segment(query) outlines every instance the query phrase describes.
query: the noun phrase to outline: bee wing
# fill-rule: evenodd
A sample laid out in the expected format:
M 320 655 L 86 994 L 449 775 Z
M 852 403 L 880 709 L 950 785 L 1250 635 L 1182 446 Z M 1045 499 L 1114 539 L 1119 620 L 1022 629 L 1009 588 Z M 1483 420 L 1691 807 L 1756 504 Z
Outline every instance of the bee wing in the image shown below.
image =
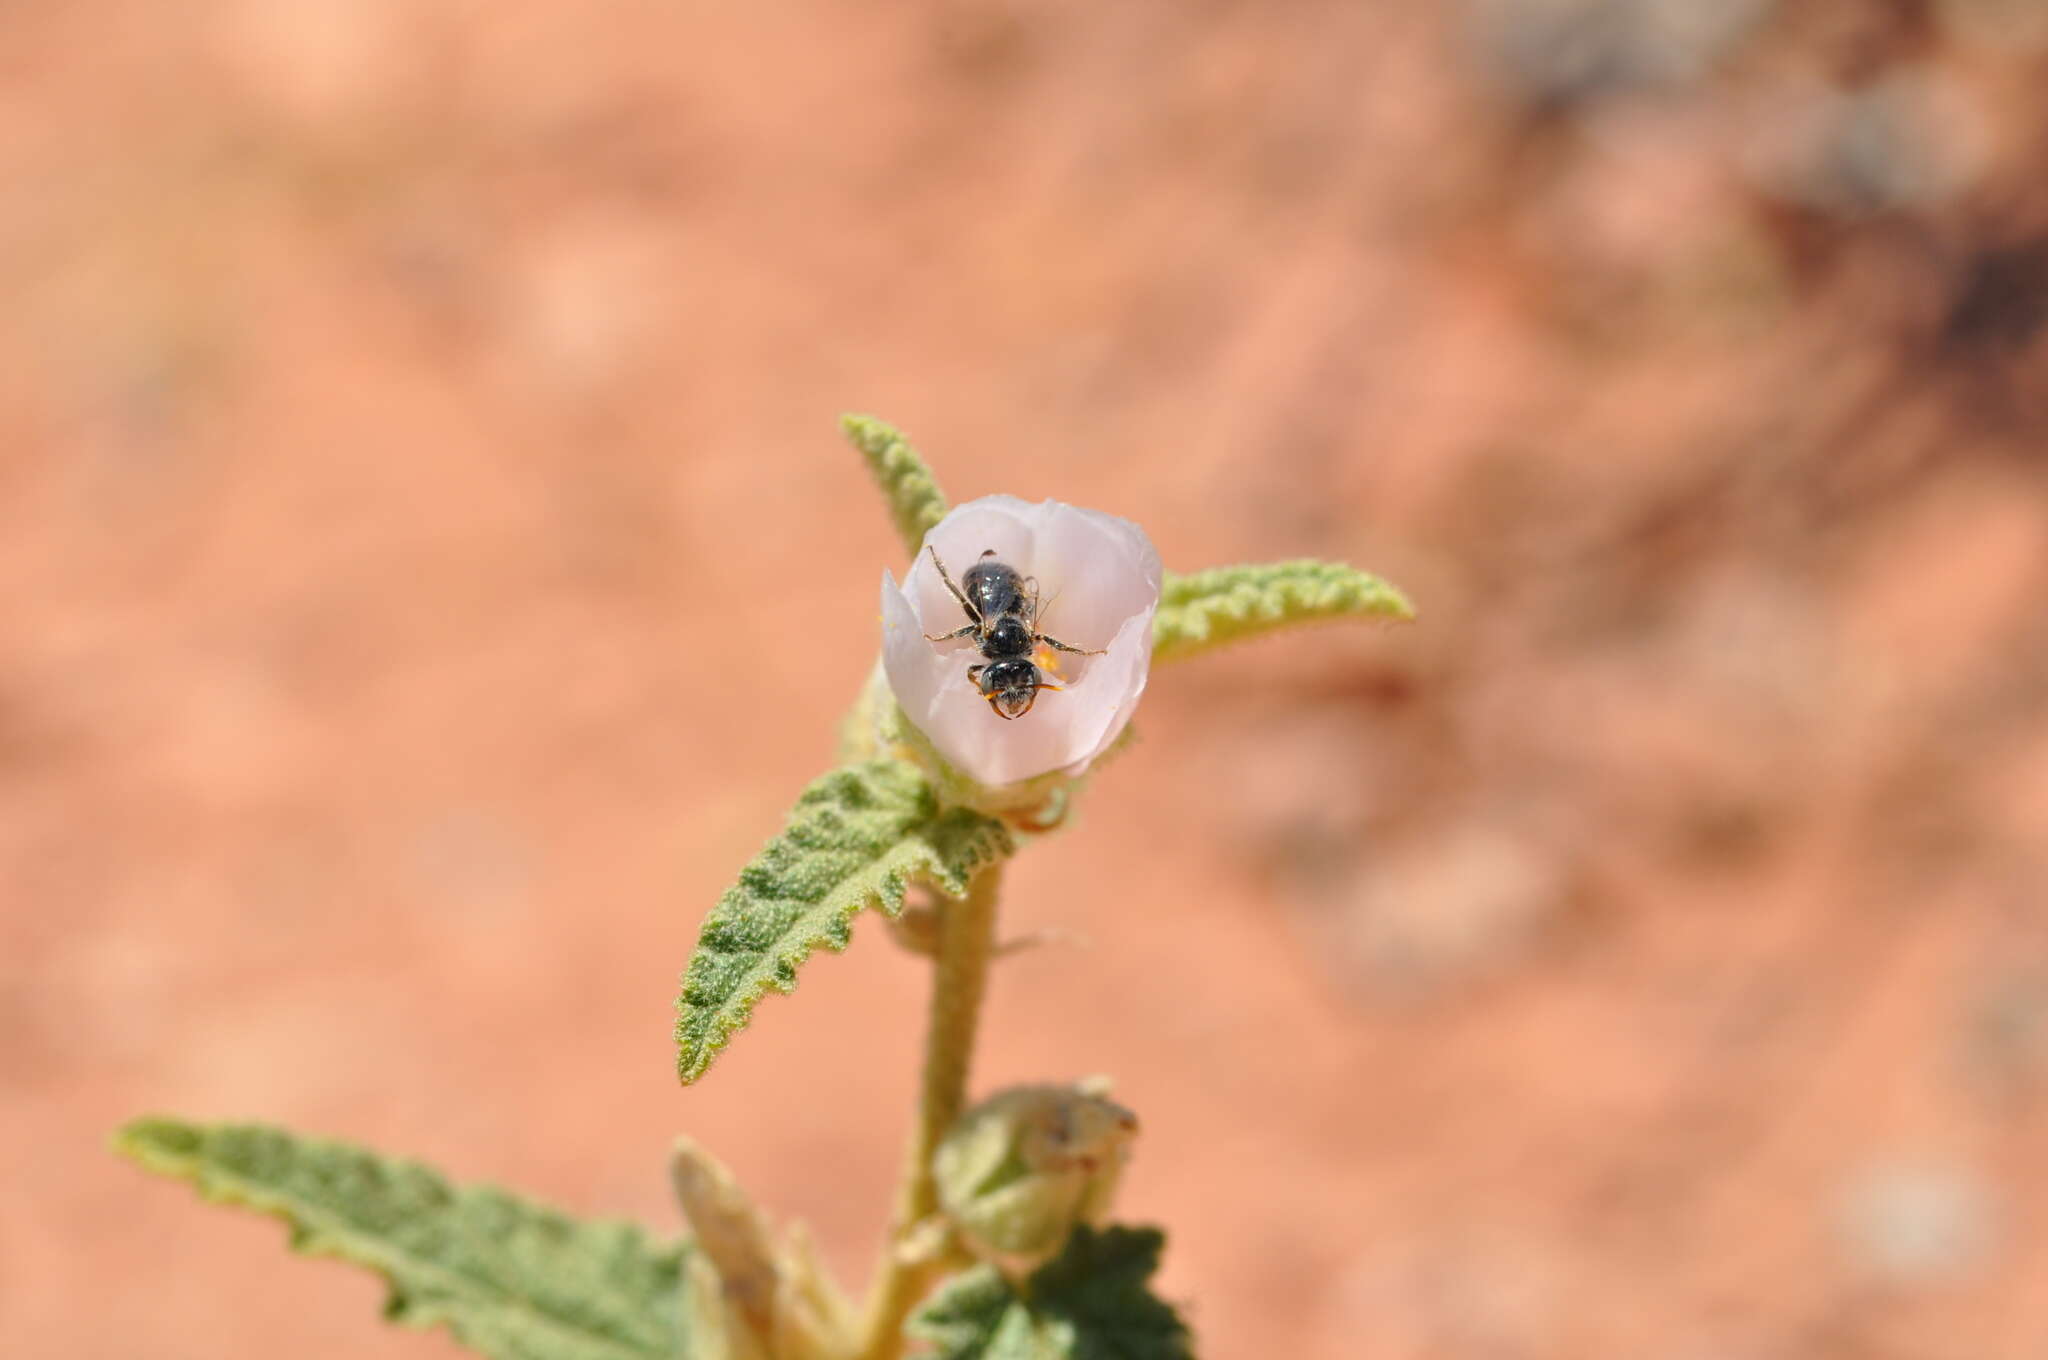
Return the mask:
M 1041 601 L 1038 594 L 1036 577 L 1030 581 L 1033 589 L 1032 628 L 1035 633 L 1043 633 L 1042 621 L 1059 597 L 1060 591 L 1056 590 L 1051 598 Z

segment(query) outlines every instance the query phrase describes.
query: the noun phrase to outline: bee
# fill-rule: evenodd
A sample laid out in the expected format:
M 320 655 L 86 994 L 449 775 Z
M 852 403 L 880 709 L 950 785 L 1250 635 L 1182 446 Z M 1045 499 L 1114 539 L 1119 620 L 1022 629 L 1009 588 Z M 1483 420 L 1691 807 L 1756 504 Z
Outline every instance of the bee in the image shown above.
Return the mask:
M 1023 578 L 1016 569 L 997 559 L 995 549 L 986 549 L 956 584 L 933 546 L 926 546 L 946 588 L 961 604 L 971 622 L 946 635 L 924 635 L 928 641 L 939 642 L 972 637 L 984 662 L 968 667 L 967 675 L 997 715 L 1009 721 L 1022 716 L 1032 708 L 1038 691 L 1063 688 L 1046 681 L 1031 656 L 1040 644 L 1075 655 L 1102 655 L 1106 649 L 1086 649 L 1068 644 L 1039 631 L 1040 600 L 1036 578 Z

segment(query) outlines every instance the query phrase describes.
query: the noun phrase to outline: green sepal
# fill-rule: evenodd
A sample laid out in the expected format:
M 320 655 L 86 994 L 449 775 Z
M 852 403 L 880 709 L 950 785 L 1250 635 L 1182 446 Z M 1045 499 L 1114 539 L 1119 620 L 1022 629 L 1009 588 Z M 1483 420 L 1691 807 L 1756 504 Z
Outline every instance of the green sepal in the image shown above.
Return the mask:
M 946 515 L 949 505 L 929 467 L 897 429 L 871 416 L 851 414 L 841 417 L 841 430 L 863 455 L 888 504 L 892 520 L 910 556 L 916 557 L 926 533 Z
M 1062 1251 L 1075 1226 L 1106 1218 L 1138 1126 L 1136 1115 L 1106 1099 L 1099 1083 L 1079 1086 L 1044 1084 L 1010 1087 L 989 1096 L 962 1114 L 942 1138 L 931 1163 L 940 1206 L 970 1251 L 1017 1278 Z
M 454 1187 L 430 1168 L 340 1143 L 301 1138 L 284 1130 L 258 1125 L 197 1125 L 166 1118 L 143 1118 L 122 1128 L 114 1147 L 150 1171 L 190 1181 L 204 1198 L 269 1213 L 288 1223 L 294 1252 L 336 1258 L 372 1269 L 389 1284 L 386 1318 L 419 1329 L 445 1324 L 458 1342 L 496 1360 L 673 1360 L 688 1353 L 678 1317 L 677 1294 L 686 1247 L 649 1242 L 639 1227 L 617 1221 L 582 1221 L 487 1186 Z
M 1392 584 L 1343 564 L 1305 559 L 1267 564 L 1226 566 L 1166 578 L 1154 626 L 1154 660 L 1176 660 L 1215 647 L 1295 624 L 1352 617 L 1375 617 L 1406 621 L 1415 617 L 1408 599 Z
M 909 1321 L 908 1334 L 931 1344 L 936 1360 L 1193 1360 L 1189 1331 L 1174 1309 L 1151 1291 L 1149 1282 L 1156 1269 L 1165 1238 L 1157 1229 L 1114 1227 L 1098 1230 L 1080 1226 L 1059 1255 L 1030 1275 L 1021 1288 L 1012 1286 L 996 1268 L 985 1265 L 947 1279 Z
M 817 947 L 840 952 L 850 943 L 853 918 L 864 908 L 877 907 L 892 918 L 901 911 L 908 882 L 925 880 L 952 897 L 962 896 L 976 872 L 1013 851 L 1012 836 L 1000 822 L 969 809 L 943 806 L 925 775 L 908 762 L 885 757 L 844 767 L 816 780 L 801 794 L 784 830 L 749 864 L 706 919 L 683 980 L 675 1030 L 680 1078 L 687 1084 L 701 1076 L 735 1033 L 744 1028 L 757 1001 L 770 990 L 793 992 L 798 968 Z

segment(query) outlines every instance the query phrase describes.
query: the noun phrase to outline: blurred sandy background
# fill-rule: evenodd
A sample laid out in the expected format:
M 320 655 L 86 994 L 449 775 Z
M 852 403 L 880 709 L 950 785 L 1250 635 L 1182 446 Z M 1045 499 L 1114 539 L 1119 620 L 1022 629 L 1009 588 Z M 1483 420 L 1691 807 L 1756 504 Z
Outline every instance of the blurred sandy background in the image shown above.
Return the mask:
M 440 1335 L 384 1333 L 368 1277 L 286 1257 L 276 1224 L 208 1208 L 107 1155 L 106 1132 L 143 1110 L 265 1119 L 378 1144 L 584 1210 L 674 1225 L 659 1169 L 666 1138 L 688 1129 L 858 1278 L 880 1231 L 906 1125 L 923 976 L 871 921 L 845 958 L 820 957 L 696 1089 L 672 1081 L 669 1008 L 701 915 L 829 756 L 833 724 L 873 657 L 875 580 L 901 555 L 834 418 L 862 408 L 907 426 L 955 494 L 1054 495 L 1144 521 L 1172 567 L 1308 554 L 1355 559 L 1409 588 L 1424 622 L 1287 637 L 1156 674 L 1137 749 L 1099 781 L 1078 825 L 1020 862 L 1007 926 L 1088 936 L 1002 965 L 978 1085 L 1108 1071 L 1145 1122 L 1124 1215 L 1173 1230 L 1163 1287 L 1189 1305 L 1210 1358 L 1978 1359 L 2048 1355 L 2048 47 L 2041 4 L 1475 0 L 1467 4 L 935 2 L 875 6 L 76 0 L 0 12 L 0 1162 L 0 1333 L 21 1357 L 453 1356 Z

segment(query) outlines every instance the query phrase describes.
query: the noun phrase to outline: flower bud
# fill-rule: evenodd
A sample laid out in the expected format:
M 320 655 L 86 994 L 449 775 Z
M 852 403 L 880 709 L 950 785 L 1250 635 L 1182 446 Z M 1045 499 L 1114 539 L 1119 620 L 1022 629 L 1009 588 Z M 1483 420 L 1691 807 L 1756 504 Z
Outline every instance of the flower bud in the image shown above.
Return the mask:
M 1095 1086 L 1033 1085 L 1004 1090 L 962 1114 L 940 1144 L 933 1163 L 941 1207 L 969 1249 L 1012 1275 L 1024 1274 L 1058 1253 L 1076 1224 L 1099 1222 L 1107 1213 L 1138 1125 L 1134 1114 L 1097 1094 Z

